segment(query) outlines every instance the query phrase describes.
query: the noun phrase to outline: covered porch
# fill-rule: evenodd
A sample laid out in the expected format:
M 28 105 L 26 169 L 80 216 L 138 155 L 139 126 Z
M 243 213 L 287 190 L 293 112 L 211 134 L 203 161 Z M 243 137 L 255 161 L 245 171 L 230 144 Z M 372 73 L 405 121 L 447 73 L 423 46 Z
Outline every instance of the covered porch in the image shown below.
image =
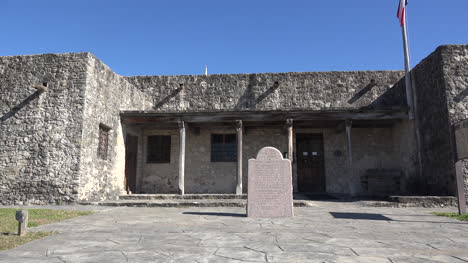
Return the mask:
M 350 194 L 354 195 L 368 192 L 362 178 L 368 169 L 405 170 L 405 165 L 400 152 L 412 151 L 410 146 L 402 144 L 406 136 L 407 114 L 404 109 L 372 110 L 339 109 L 329 109 L 320 111 L 301 110 L 293 111 L 229 111 L 170 113 L 151 111 L 121 111 L 121 118 L 124 130 L 126 151 L 125 186 L 127 193 L 158 194 L 230 194 L 240 195 L 247 192 L 247 160 L 256 157 L 258 150 L 266 146 L 273 146 L 283 152 L 284 158 L 291 159 L 293 167 L 293 187 L 295 192 Z

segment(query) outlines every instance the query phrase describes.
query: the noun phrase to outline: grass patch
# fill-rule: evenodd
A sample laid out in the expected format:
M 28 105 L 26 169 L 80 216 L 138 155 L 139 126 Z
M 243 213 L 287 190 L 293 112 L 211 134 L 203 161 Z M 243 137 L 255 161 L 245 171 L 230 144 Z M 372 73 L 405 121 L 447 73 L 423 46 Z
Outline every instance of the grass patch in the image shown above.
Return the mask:
M 18 246 L 33 240 L 42 238 L 53 234 L 53 232 L 29 232 L 24 236 L 17 236 L 17 231 L 18 223 L 15 218 L 15 212 L 20 209 L 11 208 L 0 208 L 0 251 L 10 249 Z M 79 216 L 91 214 L 94 212 L 90 211 L 57 210 L 51 209 L 27 209 L 29 213 L 28 227 L 35 227 L 40 225 L 52 223 Z
M 439 216 L 443 216 L 453 218 L 462 221 L 468 221 L 468 214 L 459 215 L 458 213 L 438 213 L 436 212 L 432 214 Z

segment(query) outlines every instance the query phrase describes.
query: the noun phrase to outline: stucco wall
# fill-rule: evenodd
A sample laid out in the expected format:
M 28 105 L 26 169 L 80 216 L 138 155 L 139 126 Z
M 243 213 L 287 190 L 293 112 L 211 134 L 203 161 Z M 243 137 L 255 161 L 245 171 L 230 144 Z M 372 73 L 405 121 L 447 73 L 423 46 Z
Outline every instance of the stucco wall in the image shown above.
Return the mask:
M 186 144 L 185 189 L 186 193 L 235 193 L 236 185 L 236 162 L 211 162 L 211 134 L 236 134 L 234 126 L 232 129 L 212 128 L 214 129 L 200 129 L 199 133 L 192 132 L 190 128 L 186 129 Z M 139 181 L 141 192 L 146 193 L 178 193 L 178 185 L 179 139 L 178 130 L 147 130 L 143 132 L 145 145 L 147 140 L 147 135 L 171 135 L 171 154 L 170 163 L 159 164 L 151 163 L 146 163 L 146 148 L 142 157 L 144 161 L 141 177 Z M 247 188 L 247 161 L 251 158 L 255 158 L 258 150 L 265 146 L 273 146 L 279 148 L 282 152 L 287 151 L 287 139 L 280 129 L 253 129 L 247 131 L 244 136 L 243 173 L 244 192 Z
M 104 64 L 92 55 L 88 53 L 86 71 L 87 75 L 82 134 L 82 140 L 79 200 L 101 200 L 111 198 L 115 198 L 124 192 L 125 155 L 124 132 L 120 120 L 120 110 L 138 110 L 151 108 L 152 103 L 148 96 L 135 88 L 122 77 L 116 74 Z M 109 138 L 109 146 L 107 159 L 103 160 L 97 157 L 99 125 L 103 124 L 111 128 Z
M 157 193 L 166 194 L 170 193 L 174 194 L 178 193 L 178 184 L 179 142 L 178 130 L 143 130 L 143 142 L 141 150 L 141 154 L 139 157 L 139 163 L 142 171 L 137 176 L 137 187 L 140 193 Z M 147 138 L 151 135 L 171 135 L 171 150 L 170 163 L 147 163 Z M 187 132 L 186 137 L 190 136 Z
M 0 57 L 0 204 L 39 204 L 73 202 L 77 200 L 79 183 L 80 147 L 81 143 L 82 115 L 84 104 L 84 93 L 86 82 L 86 62 L 87 52 L 76 54 L 51 54 L 24 56 Z M 44 83 L 48 84 L 47 91 L 39 95 L 31 86 Z
M 297 129 L 295 133 L 302 133 L 323 134 L 324 142 L 326 189 L 328 193 L 350 194 L 355 195 L 363 193 L 360 178 L 366 170 L 379 168 L 388 169 L 404 169 L 399 150 L 401 145 L 395 145 L 393 139 L 395 131 L 394 128 L 352 128 L 353 140 L 353 170 L 349 164 L 347 154 L 346 134 L 335 129 Z M 211 134 L 235 133 L 235 129 L 201 129 L 198 135 L 187 129 L 186 138 L 186 154 L 185 185 L 186 193 L 235 193 L 236 181 L 236 162 L 211 162 Z M 171 162 L 167 164 L 152 164 L 144 163 L 140 180 L 141 192 L 146 193 L 177 193 L 178 185 L 178 178 L 179 136 L 177 130 L 147 130 L 142 133 L 146 136 L 151 135 L 171 135 Z M 249 129 L 245 132 L 243 140 L 243 179 L 244 193 L 247 189 L 247 169 L 248 159 L 255 158 L 257 153 L 262 147 L 271 146 L 277 148 L 282 152 L 287 152 L 287 135 L 284 129 L 278 128 L 270 128 L 268 129 Z M 293 180 L 295 192 L 297 190 L 296 162 L 293 162 Z M 340 151 L 342 155 L 336 156 L 335 151 Z M 146 150 L 144 153 L 144 160 L 146 160 Z M 294 151 L 296 148 L 294 139 Z

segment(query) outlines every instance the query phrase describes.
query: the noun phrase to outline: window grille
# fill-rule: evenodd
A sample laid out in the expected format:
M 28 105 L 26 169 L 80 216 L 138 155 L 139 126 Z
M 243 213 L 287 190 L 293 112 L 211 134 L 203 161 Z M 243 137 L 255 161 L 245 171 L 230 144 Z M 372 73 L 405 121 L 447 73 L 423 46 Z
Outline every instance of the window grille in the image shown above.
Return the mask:
M 171 136 L 165 136 L 158 135 L 154 136 L 148 136 L 147 145 L 147 163 L 170 163 L 171 143 Z
M 211 141 L 211 162 L 233 162 L 237 161 L 237 149 L 236 134 L 212 134 Z
M 99 158 L 103 160 L 107 160 L 108 154 L 109 138 L 109 134 L 110 128 L 107 127 L 103 125 L 99 125 L 99 136 L 98 149 L 97 153 Z

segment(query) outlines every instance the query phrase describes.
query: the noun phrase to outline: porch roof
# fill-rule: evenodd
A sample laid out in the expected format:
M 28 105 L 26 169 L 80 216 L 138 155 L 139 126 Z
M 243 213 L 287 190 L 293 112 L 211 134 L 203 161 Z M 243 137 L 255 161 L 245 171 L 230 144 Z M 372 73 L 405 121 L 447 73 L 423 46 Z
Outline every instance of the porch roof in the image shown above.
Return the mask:
M 309 110 L 296 110 L 284 111 L 280 110 L 258 111 L 249 110 L 235 111 L 201 111 L 179 112 L 143 111 L 121 111 L 121 118 L 123 123 L 129 125 L 161 126 L 174 125 L 181 121 L 194 124 L 234 124 L 236 120 L 240 120 L 247 124 L 271 125 L 283 123 L 288 119 L 293 119 L 295 127 L 297 125 L 322 127 L 327 126 L 335 126 L 336 124 L 346 120 L 352 120 L 355 127 L 360 125 L 365 126 L 371 126 L 390 125 L 397 121 L 408 118 L 407 109 L 402 108 L 373 110 L 365 109 L 349 109 L 341 108 L 339 109 Z

